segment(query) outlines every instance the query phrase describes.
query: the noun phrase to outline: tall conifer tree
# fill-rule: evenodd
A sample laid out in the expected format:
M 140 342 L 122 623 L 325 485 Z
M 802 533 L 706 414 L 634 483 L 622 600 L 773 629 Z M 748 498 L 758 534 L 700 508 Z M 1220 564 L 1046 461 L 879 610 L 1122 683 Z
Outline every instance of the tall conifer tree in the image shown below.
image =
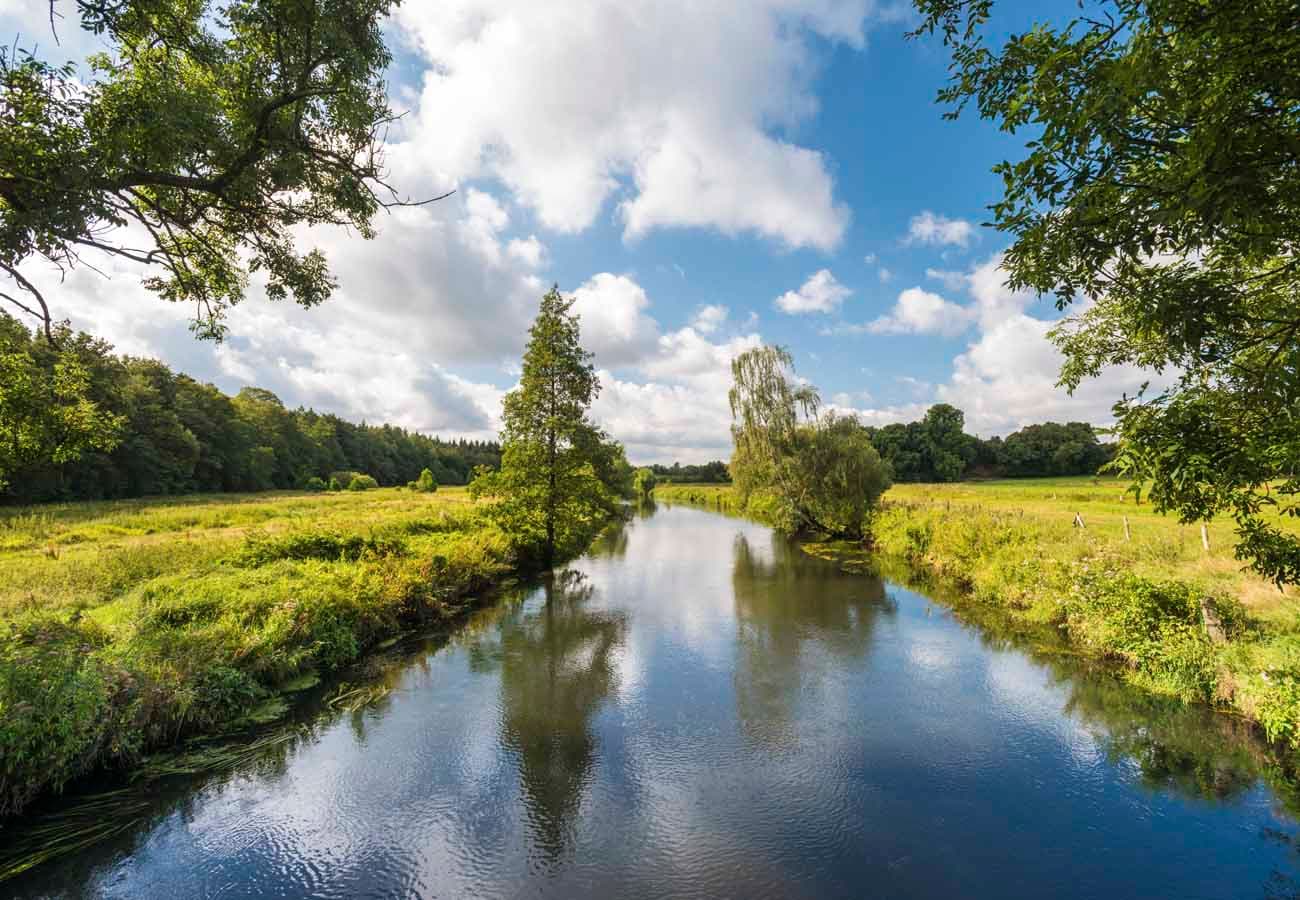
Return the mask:
M 550 567 L 558 556 L 576 552 L 594 525 L 612 510 L 617 490 L 615 471 L 622 468 L 610 458 L 622 459 L 622 450 L 588 419 L 588 409 L 601 388 L 589 353 L 581 347 L 578 316 L 572 312 L 572 302 L 554 288 L 543 297 L 538 315 L 529 332 L 519 386 L 504 397 L 501 470 L 475 479 L 476 493 L 501 498 L 494 509 L 506 530 L 521 543 L 536 543 L 544 565 Z

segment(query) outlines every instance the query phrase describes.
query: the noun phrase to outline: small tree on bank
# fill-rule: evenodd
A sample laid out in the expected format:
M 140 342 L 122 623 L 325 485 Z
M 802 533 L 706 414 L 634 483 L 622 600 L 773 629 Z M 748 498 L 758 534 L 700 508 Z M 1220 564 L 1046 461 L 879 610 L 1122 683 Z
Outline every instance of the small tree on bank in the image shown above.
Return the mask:
M 657 479 L 653 471 L 649 467 L 644 467 L 636 470 L 634 477 L 634 488 L 637 495 L 642 498 L 647 498 L 651 496 L 657 484 Z
M 519 544 L 536 546 L 542 564 L 549 568 L 559 556 L 575 553 L 597 523 L 614 510 L 618 496 L 631 488 L 631 472 L 621 448 L 588 420 L 587 413 L 600 388 L 590 354 L 581 347 L 578 316 L 571 312 L 572 303 L 554 288 L 543 297 L 525 349 L 519 386 L 506 395 L 503 408 L 502 461 L 500 471 L 480 473 L 471 484 L 472 495 L 498 498 L 491 511 L 500 524 Z
M 785 531 L 813 530 L 840 537 L 863 538 L 880 497 L 890 484 L 887 468 L 872 445 L 867 432 L 852 417 L 818 416 L 820 401 L 815 388 L 793 381 L 791 355 L 782 347 L 763 346 L 739 355 L 732 363 L 734 385 L 728 396 L 733 416 L 732 432 L 735 448 L 730 469 L 742 507 L 758 496 L 771 501 L 776 524 Z

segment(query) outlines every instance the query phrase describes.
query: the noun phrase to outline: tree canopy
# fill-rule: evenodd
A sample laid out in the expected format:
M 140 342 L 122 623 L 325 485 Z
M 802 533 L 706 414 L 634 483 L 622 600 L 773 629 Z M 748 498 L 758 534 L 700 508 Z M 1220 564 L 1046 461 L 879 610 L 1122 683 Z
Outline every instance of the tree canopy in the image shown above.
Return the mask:
M 728 396 L 733 416 L 732 433 L 735 446 L 730 469 L 740 505 L 745 508 L 754 498 L 762 498 L 779 527 L 790 532 L 808 529 L 853 539 L 865 535 L 871 515 L 889 483 L 888 469 L 871 443 L 869 434 L 852 417 L 819 416 L 820 399 L 815 388 L 794 380 L 792 356 L 783 347 L 763 346 L 742 353 L 732 361 L 733 385 Z
M 310 480 L 336 477 L 345 489 L 355 474 L 369 474 L 385 485 L 405 484 L 429 469 L 435 483 L 466 483 L 474 466 L 499 464 L 499 449 L 494 442 L 444 441 L 389 425 L 353 424 L 333 415 L 286 407 L 273 392 L 249 386 L 232 398 L 215 387 L 174 372 L 157 360 L 117 356 L 106 342 L 62 329 L 53 345 L 12 317 L 0 315 L 0 501 L 82 500 L 193 492 L 305 488 Z
M 1157 507 L 1190 522 L 1227 511 L 1238 520 L 1238 556 L 1279 583 L 1300 581 L 1300 541 L 1258 516 L 1265 505 L 1296 516 L 1300 479 L 1300 52 L 1300 7 L 1292 0 L 1109 0 L 1059 26 L 1039 25 L 992 48 L 983 37 L 994 8 L 993 0 L 915 0 L 923 19 L 917 34 L 938 33 L 952 52 L 952 79 L 939 95 L 954 117 L 969 104 L 1009 133 L 1026 133 L 1025 156 L 996 166 L 1005 186 L 991 223 L 1015 240 L 1003 259 L 1010 286 L 1052 295 L 1061 309 L 1086 301 L 1053 335 L 1066 357 L 1060 382 L 1071 389 L 1110 366 L 1133 364 L 1171 374 L 1172 386 L 1119 401 L 1117 470 L 1144 485 Z
M 580 551 L 596 525 L 614 512 L 618 499 L 631 496 L 634 476 L 621 445 L 611 439 L 587 417 L 589 408 L 601 388 L 589 353 L 581 346 L 578 314 L 572 312 L 573 300 L 563 297 L 556 286 L 543 297 L 525 349 L 519 386 L 506 395 L 503 406 L 502 459 L 500 471 L 481 473 L 470 485 L 477 495 L 497 498 L 492 511 L 504 528 L 524 549 L 535 546 L 543 566 L 550 567 L 557 559 Z
M 371 237 L 371 219 L 379 207 L 402 202 L 383 180 L 383 130 L 392 120 L 382 77 L 390 61 L 381 24 L 397 0 L 75 0 L 80 24 L 108 46 L 79 67 L 17 45 L 0 48 L 0 271 L 13 285 L 0 299 L 38 319 L 50 339 L 58 314 L 22 267 L 36 257 L 67 271 L 90 249 L 158 268 L 144 283 L 164 299 L 194 304 L 194 327 L 201 336 L 220 337 L 225 309 L 243 298 L 250 272 L 264 275 L 268 297 L 312 306 L 329 297 L 334 285 L 322 252 L 298 248 L 298 227 L 339 223 Z M 51 24 L 64 2 L 51 0 Z

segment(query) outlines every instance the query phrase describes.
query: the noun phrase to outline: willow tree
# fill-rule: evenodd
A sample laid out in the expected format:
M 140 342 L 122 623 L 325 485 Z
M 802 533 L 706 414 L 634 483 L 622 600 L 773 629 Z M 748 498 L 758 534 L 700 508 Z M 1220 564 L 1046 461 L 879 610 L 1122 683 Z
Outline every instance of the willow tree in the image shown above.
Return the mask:
M 59 314 L 33 279 L 27 264 L 38 260 L 66 272 L 88 253 L 133 261 L 150 270 L 143 284 L 166 300 L 188 303 L 194 310 L 194 328 L 200 336 L 221 337 L 226 309 L 243 298 L 251 272 L 263 274 L 267 296 L 313 306 L 327 298 L 335 286 L 322 253 L 299 248 L 302 226 L 338 223 L 368 238 L 377 209 L 402 202 L 383 180 L 383 128 L 393 120 L 383 79 L 391 58 L 383 39 L 382 24 L 396 0 L 65 0 L 50 0 L 51 23 L 74 7 L 84 28 L 106 47 L 81 66 L 51 58 L 49 48 L 0 47 L 0 298 L 13 312 L 31 315 L 51 340 Z
M 992 0 L 915 0 L 923 19 L 917 34 L 938 33 L 952 52 L 952 79 L 939 95 L 954 117 L 969 104 L 1008 133 L 1028 132 L 1023 157 L 998 164 L 1005 194 L 992 208 L 994 226 L 1015 239 L 1003 261 L 1010 286 L 1052 296 L 1063 310 L 1085 297 L 1091 302 L 1054 332 L 1065 359 L 1060 382 L 1070 390 L 1111 366 L 1137 365 L 1170 373 L 1171 388 L 1122 399 L 1117 406 L 1118 470 L 1146 486 L 1156 507 L 1192 521 L 1227 511 L 1238 521 L 1238 556 L 1280 584 L 1300 582 L 1300 538 L 1260 514 L 1269 509 L 1300 516 L 1300 207 L 1300 7 L 1292 0 L 1103 0 L 1059 25 L 1038 25 L 991 47 L 983 36 L 995 9 Z
M 619 496 L 630 489 L 631 473 L 621 446 L 609 439 L 588 417 L 588 410 L 601 387 L 589 353 L 581 346 L 578 316 L 571 310 L 573 302 L 554 288 L 543 297 L 525 349 L 519 386 L 506 395 L 503 408 L 502 463 L 499 471 L 481 474 L 471 485 L 474 495 L 497 498 L 491 510 L 502 526 L 523 548 L 535 547 L 544 566 L 549 567 L 560 557 L 578 552 L 600 522 L 612 512 Z
M 792 357 L 784 347 L 764 346 L 742 353 L 732 362 L 733 386 L 729 392 L 734 450 L 730 470 L 741 507 L 767 501 L 778 526 L 789 531 L 810 529 L 833 535 L 857 538 L 864 534 L 881 495 L 889 486 L 888 470 L 871 443 L 867 432 L 853 418 L 819 414 L 820 399 L 815 387 L 795 381 Z

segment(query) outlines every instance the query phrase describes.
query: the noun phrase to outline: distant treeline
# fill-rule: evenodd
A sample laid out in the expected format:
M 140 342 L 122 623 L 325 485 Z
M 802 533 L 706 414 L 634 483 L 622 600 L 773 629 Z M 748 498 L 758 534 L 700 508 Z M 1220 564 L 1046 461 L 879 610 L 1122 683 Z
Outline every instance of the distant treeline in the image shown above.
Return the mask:
M 1094 426 L 1079 421 L 1065 424 L 1050 422 L 1027 426 L 1003 438 L 982 439 L 964 432 L 964 412 L 950 405 L 941 403 L 930 408 L 920 421 L 865 428 L 877 452 L 889 464 L 894 482 L 945 482 L 984 477 L 1043 477 L 1073 475 L 1093 475 L 1112 458 L 1114 446 L 1100 442 Z M 701 465 L 650 465 L 659 482 L 694 483 L 728 483 L 731 479 L 728 466 L 720 460 Z
M 948 404 L 936 404 L 918 421 L 868 428 L 872 443 L 891 467 L 894 480 L 900 482 L 949 482 L 968 477 L 1036 477 L 1096 474 L 1099 468 L 1111 459 L 1113 446 L 1099 442 L 1094 426 L 1081 422 L 1062 424 L 1051 422 L 1027 426 L 1003 438 L 982 439 L 964 432 L 964 412 Z
M 656 464 L 650 466 L 658 482 L 677 483 L 727 483 L 731 480 L 727 464 L 719 459 L 703 464 L 682 465 L 675 461 L 671 466 Z
M 55 382 L 55 369 L 73 359 L 86 370 L 90 396 L 102 417 L 119 416 L 118 441 L 110 452 L 86 451 L 78 459 L 57 463 L 59 447 L 33 448 L 28 458 L 36 460 L 13 471 L 0 495 L 5 502 L 98 499 L 195 492 L 246 491 L 300 488 L 313 476 L 328 481 L 333 472 L 367 473 L 383 485 L 400 485 L 417 479 L 427 467 L 441 484 L 464 484 L 476 465 L 500 466 L 500 447 L 494 442 L 444 441 L 388 425 L 355 424 L 307 409 L 287 409 L 271 391 L 247 387 L 233 397 L 170 369 L 159 361 L 114 355 L 110 344 L 84 335 L 66 335 L 57 354 L 11 319 L 2 323 L 7 353 L 23 352 Z M 40 430 L 43 440 L 57 441 L 56 429 Z M 28 347 L 14 346 L 26 338 Z

